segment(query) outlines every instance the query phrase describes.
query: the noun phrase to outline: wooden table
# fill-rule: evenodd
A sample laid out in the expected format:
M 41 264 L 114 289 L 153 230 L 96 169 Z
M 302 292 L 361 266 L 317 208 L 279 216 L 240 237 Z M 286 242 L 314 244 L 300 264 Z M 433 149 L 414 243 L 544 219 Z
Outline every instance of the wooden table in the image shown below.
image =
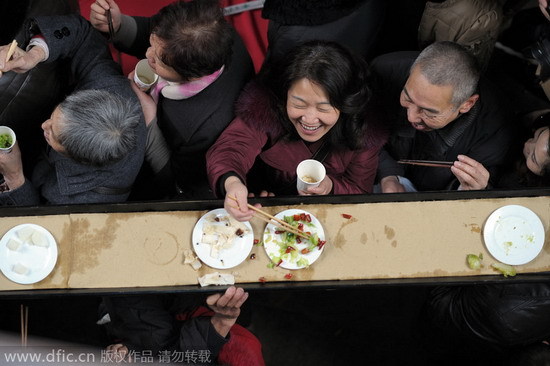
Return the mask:
M 550 248 L 548 236 L 550 225 L 550 196 L 547 191 L 532 192 L 476 195 L 468 194 L 438 195 L 436 200 L 427 200 L 431 195 L 338 196 L 317 198 L 281 198 L 264 201 L 266 211 L 274 214 L 288 208 L 301 208 L 315 215 L 323 224 L 328 242 L 321 257 L 307 269 L 291 271 L 280 268 L 266 268 L 269 261 L 263 247 L 253 246 L 256 259 L 248 259 L 237 267 L 222 272 L 234 273 L 237 283 L 252 286 L 260 286 L 258 278 L 263 277 L 268 281 L 264 286 L 291 286 L 297 283 L 306 284 L 340 283 L 344 285 L 357 281 L 380 281 L 389 280 L 405 283 L 419 278 L 435 283 L 452 279 L 456 281 L 487 278 L 500 279 L 489 265 L 495 261 L 485 248 L 482 231 L 485 220 L 496 209 L 504 205 L 517 204 L 528 207 L 541 218 L 546 234 L 546 242 L 540 255 L 530 263 L 517 267 L 520 280 L 524 274 L 550 272 Z M 203 202 L 130 204 L 107 206 L 80 206 L 3 210 L 15 216 L 0 219 L 0 233 L 4 233 L 14 226 L 23 223 L 35 223 L 48 229 L 56 239 L 59 250 L 58 262 L 53 272 L 41 282 L 30 285 L 15 284 L 0 274 L 0 294 L 11 294 L 23 290 L 75 290 L 93 293 L 131 289 L 138 292 L 154 289 L 198 289 L 197 277 L 216 270 L 203 266 L 198 272 L 183 263 L 183 250 L 191 248 L 191 233 L 198 219 L 209 210 L 220 206 L 222 201 L 201 201 Z M 470 253 L 483 253 L 485 267 L 478 271 L 468 269 L 465 256 Z M 265 223 L 254 218 L 252 222 L 255 237 L 261 239 Z M 291 281 L 284 278 L 287 273 L 293 273 Z M 352 215 L 351 219 L 344 218 L 342 214 Z

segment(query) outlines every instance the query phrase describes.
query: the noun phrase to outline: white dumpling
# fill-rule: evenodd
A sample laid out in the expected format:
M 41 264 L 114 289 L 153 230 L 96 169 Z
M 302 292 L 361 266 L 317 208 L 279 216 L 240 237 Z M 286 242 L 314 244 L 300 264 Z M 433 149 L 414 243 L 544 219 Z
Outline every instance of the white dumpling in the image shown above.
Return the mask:
M 34 245 L 42 247 L 48 247 L 49 245 L 49 243 L 46 236 L 41 232 L 37 230 L 35 230 L 31 238 Z
M 11 238 L 6 245 L 9 250 L 13 251 L 17 251 L 20 247 L 22 243 L 20 241 L 13 238 Z
M 33 227 L 29 226 L 25 226 L 17 231 L 17 235 L 20 240 L 24 242 L 31 240 L 31 237 L 35 230 Z
M 27 275 L 29 272 L 29 268 L 20 263 L 15 264 L 12 269 L 15 273 L 22 275 Z

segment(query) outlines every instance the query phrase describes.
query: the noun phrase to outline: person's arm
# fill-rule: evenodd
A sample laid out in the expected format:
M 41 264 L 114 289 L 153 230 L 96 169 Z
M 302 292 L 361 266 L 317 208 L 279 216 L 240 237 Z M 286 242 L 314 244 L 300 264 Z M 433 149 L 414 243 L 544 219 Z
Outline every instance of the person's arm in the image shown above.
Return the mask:
M 380 151 L 378 167 L 377 171 L 377 175 L 379 179 L 380 188 L 382 193 L 392 193 L 405 192 L 405 188 L 399 181 L 398 176 L 404 176 L 404 168 L 398 164 L 394 158 L 383 148 Z
M 219 188 L 220 186 L 218 180 L 225 176 L 228 172 L 234 172 L 243 184 L 246 185 L 246 176 L 254 164 L 255 160 L 262 150 L 267 141 L 267 136 L 264 132 L 259 131 L 244 123 L 240 118 L 236 118 L 224 131 L 215 143 L 211 146 L 206 155 L 207 165 L 207 172 L 210 185 L 214 192 L 218 197 L 222 196 Z
M 40 204 L 40 198 L 38 193 L 30 181 L 26 179 L 23 173 L 23 169 L 20 150 L 17 141 L 10 152 L 11 153 L 0 153 L 0 174 L 3 175 L 4 181 L 1 186 L 2 190 L 0 194 L 0 205 L 7 206 L 25 206 Z

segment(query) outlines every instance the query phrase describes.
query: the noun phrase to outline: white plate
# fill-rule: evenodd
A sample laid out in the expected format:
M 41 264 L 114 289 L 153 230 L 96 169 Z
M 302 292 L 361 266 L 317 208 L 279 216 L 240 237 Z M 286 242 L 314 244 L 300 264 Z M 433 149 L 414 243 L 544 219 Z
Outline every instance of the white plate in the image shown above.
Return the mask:
M 318 259 L 324 249 L 324 245 L 320 250 L 317 246 L 310 252 L 306 254 L 301 254 L 300 251 L 309 246 L 309 241 L 295 244 L 299 255 L 294 260 L 283 258 L 279 266 L 286 269 L 300 269 L 312 264 Z M 282 236 L 285 234 L 276 234 L 277 228 L 274 224 L 268 224 L 265 229 L 263 239 L 263 244 L 267 254 L 272 261 L 277 264 L 281 249 L 279 243 L 283 241 Z M 296 214 L 305 213 L 310 215 L 313 226 L 304 226 L 304 231 L 308 231 L 312 233 L 317 233 L 320 240 L 325 240 L 325 236 L 323 228 L 318 219 L 311 214 L 303 210 L 295 209 L 289 209 L 279 213 L 274 216 L 282 220 L 283 220 L 285 216 L 290 216 Z M 302 258 L 307 260 L 308 265 L 298 265 L 298 261 Z
M 534 259 L 542 249 L 545 238 L 544 228 L 541 221 L 537 215 L 529 209 L 525 207 L 517 205 L 508 205 L 495 210 L 486 221 L 483 232 L 485 244 L 488 250 L 494 258 L 503 263 L 511 265 L 519 265 L 527 263 Z
M 226 269 L 234 267 L 243 262 L 248 256 L 252 248 L 254 239 L 253 230 L 249 222 L 242 222 L 248 227 L 249 231 L 241 237 L 236 237 L 233 241 L 233 245 L 229 248 L 221 249 L 217 258 L 211 257 L 211 245 L 200 242 L 203 234 L 203 226 L 209 216 L 215 216 L 220 217 L 229 215 L 225 209 L 221 208 L 210 211 L 201 217 L 195 226 L 192 235 L 192 243 L 194 251 L 202 262 L 211 267 L 217 269 Z M 219 223 L 219 225 L 224 225 L 224 223 Z
M 41 281 L 49 275 L 55 266 L 57 260 L 58 252 L 56 241 L 50 232 L 41 226 L 34 224 L 22 224 L 12 228 L 4 235 L 0 241 L 0 269 L 7 278 L 14 282 L 22 284 L 31 284 Z M 18 240 L 17 232 L 20 230 L 30 228 L 42 233 L 48 243 L 48 247 L 43 247 L 35 245 L 29 240 L 22 243 L 16 251 L 10 250 L 7 246 L 10 239 Z M 13 270 L 18 263 L 30 269 L 26 274 L 19 274 Z

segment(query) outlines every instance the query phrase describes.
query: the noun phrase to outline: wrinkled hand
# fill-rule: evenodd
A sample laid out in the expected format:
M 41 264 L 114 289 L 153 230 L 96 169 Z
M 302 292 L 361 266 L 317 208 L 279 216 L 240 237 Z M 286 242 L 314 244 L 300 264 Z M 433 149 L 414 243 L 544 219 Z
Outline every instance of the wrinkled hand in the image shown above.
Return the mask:
M 7 153 L 0 152 L 0 174 L 2 174 L 5 182 L 8 187 L 12 190 L 16 189 L 23 185 L 25 181 L 21 157 L 21 153 L 17 141 L 13 147 L 11 152 Z
M 130 79 L 130 84 L 132 89 L 138 98 L 140 102 L 145 120 L 147 126 L 156 118 L 157 110 L 157 105 L 151 96 L 147 93 L 141 90 L 136 84 L 133 79 L 134 75 L 134 70 L 128 75 L 128 79 Z
M 307 191 L 298 191 L 299 195 L 327 195 L 331 192 L 333 187 L 333 183 L 331 179 L 327 176 L 320 182 L 319 186 L 315 187 L 309 187 L 308 186 Z
M 10 45 L 0 46 L 0 76 L 1 78 L 2 72 L 13 71 L 17 73 L 25 73 L 32 69 L 39 63 L 44 60 L 45 56 L 44 50 L 40 47 L 33 47 L 27 52 L 17 46 L 12 56 L 8 62 L 6 62 L 7 53 Z
M 470 157 L 463 155 L 458 155 L 458 159 L 450 169 L 460 182 L 459 190 L 479 190 L 484 189 L 487 187 L 490 175 L 486 168 L 480 163 Z
M 247 205 L 248 189 L 237 176 L 229 176 L 224 183 L 226 194 L 224 202 L 224 209 L 238 221 L 248 221 L 253 217 L 254 213 Z M 238 200 L 236 201 L 230 198 L 230 196 L 235 198 Z
M 399 182 L 396 176 L 388 176 L 381 179 L 380 184 L 381 192 L 384 193 L 399 193 L 404 192 L 406 191 L 404 186 Z
M 240 308 L 248 298 L 249 294 L 243 289 L 232 286 L 226 290 L 224 294 L 216 294 L 209 296 L 206 300 L 207 305 L 216 313 L 211 319 L 211 321 L 216 330 L 221 336 L 226 337 L 231 327 L 235 324 L 236 320 L 240 314 Z
M 539 0 L 539 7 L 543 15 L 549 20 L 550 20 L 550 15 L 547 10 L 548 2 L 547 0 Z
M 119 8 L 115 1 L 111 0 L 97 0 L 90 6 L 90 22 L 94 28 L 104 33 L 108 33 L 109 29 L 107 15 L 107 10 L 110 9 L 111 11 L 111 16 L 114 30 L 115 34 L 120 29 L 121 23 L 121 13 Z
M 129 352 L 128 348 L 124 345 L 119 343 L 120 344 L 113 344 L 106 347 L 107 355 L 109 361 L 113 361 L 117 363 L 132 363 L 132 361 L 129 357 Z

